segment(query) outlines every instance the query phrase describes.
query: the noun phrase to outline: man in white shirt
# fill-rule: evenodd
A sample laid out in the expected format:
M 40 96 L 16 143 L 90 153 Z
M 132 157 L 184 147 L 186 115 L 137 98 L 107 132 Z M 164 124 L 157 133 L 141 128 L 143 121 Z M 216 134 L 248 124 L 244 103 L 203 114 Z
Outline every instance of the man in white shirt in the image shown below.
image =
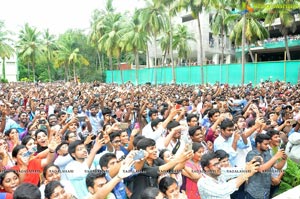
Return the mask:
M 197 184 L 198 188 L 201 198 L 214 199 L 230 199 L 230 195 L 235 191 L 250 177 L 256 173 L 258 169 L 258 163 L 253 163 L 256 161 L 252 160 L 249 164 L 247 164 L 245 168 L 245 172 L 240 174 L 238 177 L 231 180 L 225 182 L 218 178 L 221 174 L 221 170 L 220 163 L 219 159 L 216 157 L 215 153 L 207 153 L 202 156 L 201 162 L 201 166 L 204 172 L 199 180 Z

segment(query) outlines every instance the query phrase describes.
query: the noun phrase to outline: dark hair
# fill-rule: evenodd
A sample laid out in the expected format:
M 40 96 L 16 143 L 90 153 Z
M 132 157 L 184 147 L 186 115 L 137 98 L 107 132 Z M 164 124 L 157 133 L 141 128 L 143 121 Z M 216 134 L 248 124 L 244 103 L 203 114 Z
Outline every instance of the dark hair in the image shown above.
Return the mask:
M 270 140 L 270 136 L 266 134 L 258 134 L 255 139 L 255 146 L 257 146 L 257 143 L 261 143 L 265 140 Z
M 37 140 L 37 135 L 41 132 L 42 132 L 47 136 L 48 135 L 46 130 L 42 129 L 37 129 L 35 132 L 35 137 Z
M 150 118 L 153 114 L 158 113 L 158 110 L 153 108 L 154 109 L 150 109 L 148 113 L 148 115 Z
M 204 148 L 204 147 L 201 143 L 195 142 L 193 142 L 192 145 L 192 149 L 194 153 L 198 151 L 200 148 Z
M 47 184 L 45 187 L 44 194 L 45 198 L 50 199 L 51 196 L 54 192 L 55 188 L 57 188 L 59 186 L 63 188 L 65 187 L 58 181 L 52 181 L 48 183 Z
M 70 134 L 73 133 L 76 135 L 76 132 L 73 132 L 68 130 L 65 132 L 64 139 L 66 141 L 68 141 L 69 137 Z
M 215 150 L 215 154 L 218 159 L 219 157 L 219 160 L 221 160 L 225 158 L 228 158 L 229 156 L 229 154 L 225 151 L 221 149 L 220 149 L 216 151 Z
M 22 149 L 26 148 L 26 146 L 24 145 L 19 145 L 15 146 L 12 152 L 12 157 L 15 157 L 16 158 L 18 154 L 18 152 Z
M 159 185 L 159 189 L 162 193 L 166 194 L 166 192 L 171 185 L 175 183 L 178 185 L 176 180 L 174 178 L 170 177 L 164 177 L 160 180 Z
M 87 176 L 86 177 L 86 184 L 87 188 L 90 187 L 94 188 L 93 187 L 96 179 L 101 178 L 105 178 L 105 172 L 101 171 L 97 172 L 89 172 Z
M 154 187 L 147 187 L 146 189 L 142 191 L 140 198 L 141 199 L 155 199 L 158 195 L 160 191 L 158 188 Z
M 162 120 L 158 118 L 156 120 L 155 118 L 152 122 L 151 120 L 151 125 L 150 123 L 152 130 L 154 130 L 153 127 L 157 127 L 157 126 L 161 121 L 162 123 Z
M 59 118 L 63 115 L 66 115 L 66 112 L 62 111 L 61 110 L 58 114 L 58 118 Z
M 136 147 L 138 142 L 142 139 L 147 138 L 145 136 L 138 134 L 134 137 L 133 144 L 133 146 Z
M 141 149 L 146 150 L 146 148 L 151 146 L 155 146 L 156 144 L 155 140 L 148 138 L 144 138 L 140 140 L 137 144 L 137 146 L 136 146 L 139 151 Z
M 204 154 L 201 159 L 201 166 L 204 171 L 204 169 L 205 167 L 209 165 L 211 160 L 217 158 L 215 153 L 213 152 L 209 152 L 205 154 Z
M 116 159 L 116 155 L 113 153 L 106 153 L 100 158 L 99 163 L 99 164 L 102 170 L 103 167 L 107 167 L 108 166 L 108 162 L 112 159 Z
M 195 114 L 188 114 L 186 118 L 187 122 L 191 122 L 192 118 L 197 118 L 198 121 L 198 116 Z
M 56 167 L 59 171 L 60 173 L 60 169 L 59 166 L 58 166 L 53 163 L 46 165 L 43 169 L 43 176 L 46 180 L 46 176 L 47 170 L 51 167 Z
M 197 130 L 201 130 L 201 126 L 192 126 L 194 127 L 190 127 L 188 131 L 188 132 L 190 136 L 194 136 L 194 134 L 195 134 Z
M 106 107 L 105 106 L 102 110 L 102 115 L 104 116 L 108 114 L 111 115 L 112 112 L 110 108 Z
M 223 131 L 224 130 L 229 127 L 234 127 L 234 124 L 232 120 L 228 119 L 225 119 L 221 122 L 220 127 Z
M 167 130 L 170 130 L 178 126 L 180 126 L 180 123 L 174 120 L 170 121 L 167 125 Z
M 0 185 L 3 185 L 3 181 L 7 174 L 9 173 L 13 173 L 17 175 L 19 177 L 18 173 L 14 170 L 10 169 L 8 170 L 3 170 L 5 171 L 1 172 L 0 177 Z
M 211 109 L 208 113 L 208 118 L 212 118 L 215 113 L 219 113 L 221 112 L 217 109 Z
M 164 153 L 167 151 L 169 151 L 169 149 L 162 149 L 159 154 L 159 157 L 162 159 L 164 159 Z
M 50 114 L 47 119 L 49 122 L 49 120 L 51 117 L 55 117 L 57 120 L 57 116 L 54 114 Z
M 19 131 L 15 128 L 11 128 L 5 131 L 5 136 L 9 136 L 9 134 L 10 134 L 12 130 L 16 130 L 17 132 Z
M 270 139 L 275 135 L 279 135 L 279 131 L 272 129 L 270 130 L 268 130 L 266 134 L 267 135 L 271 138 Z
M 76 147 L 80 145 L 84 145 L 84 141 L 82 140 L 75 140 L 75 141 L 70 143 L 68 148 L 68 152 L 75 161 L 75 157 L 72 156 L 72 153 L 75 153 L 76 149 Z
M 120 137 L 120 134 L 122 133 L 118 132 L 113 132 L 108 136 L 110 137 L 110 141 L 113 141 L 116 137 Z
M 28 183 L 23 183 L 18 186 L 13 195 L 13 199 L 40 199 L 41 197 L 41 193 L 38 187 L 35 185 Z
M 22 140 L 21 144 L 25 146 L 31 139 L 36 140 L 34 138 L 29 135 L 26 135 Z

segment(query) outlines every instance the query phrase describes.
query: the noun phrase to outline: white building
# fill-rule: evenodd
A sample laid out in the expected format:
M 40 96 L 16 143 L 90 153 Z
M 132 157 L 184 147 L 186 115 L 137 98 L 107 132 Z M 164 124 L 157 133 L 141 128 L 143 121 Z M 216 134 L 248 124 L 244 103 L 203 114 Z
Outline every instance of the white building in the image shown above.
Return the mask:
M 220 62 L 222 52 L 221 43 L 221 38 L 213 35 L 210 29 L 209 21 L 212 19 L 213 14 L 203 12 L 200 16 L 201 29 L 202 35 L 203 57 L 203 65 L 210 64 L 219 64 Z M 197 20 L 193 18 L 191 14 L 186 13 L 182 13 L 172 19 L 172 24 L 176 25 L 177 24 L 182 24 L 187 26 L 189 32 L 193 34 L 197 42 L 190 42 L 191 52 L 189 58 L 186 62 L 188 61 L 194 63 L 196 62 L 198 66 L 200 62 L 200 56 L 198 52 L 200 52 L 200 46 L 198 28 Z M 230 41 L 228 37 L 224 37 L 224 59 L 223 63 L 232 63 L 232 58 L 234 57 L 235 53 L 233 46 Z M 149 48 L 150 62 L 150 67 L 153 67 L 154 60 L 155 54 L 154 42 L 152 42 Z M 157 56 L 159 65 L 161 65 L 162 55 L 163 54 L 161 50 L 158 41 L 157 43 Z M 177 57 L 177 53 L 174 49 L 173 54 L 175 60 Z M 167 54 L 167 58 L 170 59 L 170 58 Z M 181 65 L 179 62 L 177 65 Z
M 12 57 L 9 59 L 5 59 L 5 67 L 6 79 L 10 82 L 15 82 L 17 81 L 18 71 L 17 63 L 17 59 L 16 57 Z M 3 61 L 4 60 L 0 59 L 0 73 L 1 79 L 3 78 L 2 69 L 3 63 L 2 65 Z

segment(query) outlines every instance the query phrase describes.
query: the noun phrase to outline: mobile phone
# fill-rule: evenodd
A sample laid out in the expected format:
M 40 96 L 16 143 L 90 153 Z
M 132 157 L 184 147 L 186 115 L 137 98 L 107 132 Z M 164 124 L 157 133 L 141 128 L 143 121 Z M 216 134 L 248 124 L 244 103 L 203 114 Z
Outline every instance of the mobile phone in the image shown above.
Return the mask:
M 144 158 L 145 155 L 143 150 L 140 150 L 134 155 L 133 160 L 139 160 L 143 158 Z
M 89 135 L 93 135 L 91 136 L 91 140 L 95 140 L 96 139 L 96 135 L 92 133 Z
M 120 123 L 119 126 L 120 129 L 124 130 L 128 129 L 129 125 L 128 123 Z
M 254 163 L 258 162 L 260 166 L 262 163 L 262 157 L 260 156 L 255 156 L 254 159 L 255 159 Z
M 77 116 L 78 121 L 80 122 L 84 122 L 85 121 L 85 117 L 83 116 Z
M 39 124 L 46 124 L 46 121 L 44 119 L 40 119 L 39 122 Z

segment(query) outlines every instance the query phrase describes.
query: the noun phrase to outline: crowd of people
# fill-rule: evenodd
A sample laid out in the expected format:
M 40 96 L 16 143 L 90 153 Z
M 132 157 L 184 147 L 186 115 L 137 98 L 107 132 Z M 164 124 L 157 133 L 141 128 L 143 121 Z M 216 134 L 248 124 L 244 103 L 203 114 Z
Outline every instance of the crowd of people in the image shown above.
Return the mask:
M 291 149 L 285 149 L 290 137 L 299 133 L 300 123 L 300 84 L 292 84 L 278 81 L 274 82 L 266 81 L 256 85 L 232 86 L 216 82 L 214 85 L 154 85 L 148 84 L 136 86 L 129 82 L 123 85 L 96 83 L 10 83 L 1 85 L 0 96 L 0 198 L 31 199 L 68 199 L 72 198 L 83 199 L 155 199 L 227 199 L 231 198 L 242 199 L 270 199 L 278 190 Z

